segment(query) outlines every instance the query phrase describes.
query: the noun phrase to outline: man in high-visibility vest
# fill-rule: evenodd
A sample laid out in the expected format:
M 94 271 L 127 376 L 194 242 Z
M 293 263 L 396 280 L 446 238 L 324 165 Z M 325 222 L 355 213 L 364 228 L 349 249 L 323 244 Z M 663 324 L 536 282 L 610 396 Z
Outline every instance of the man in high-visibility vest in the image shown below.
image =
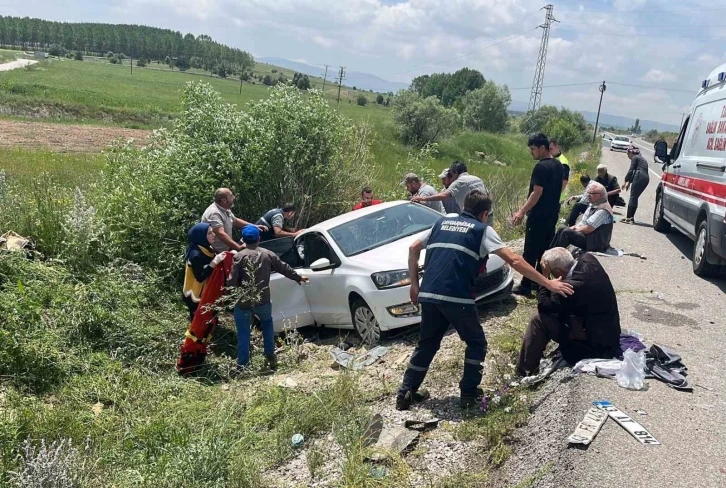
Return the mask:
M 562 149 L 556 139 L 549 139 L 550 144 L 549 146 L 552 157 L 560 161 L 562 164 L 564 171 L 561 195 L 560 201 L 564 201 L 567 196 L 566 193 L 566 188 L 569 180 L 570 172 L 569 159 L 563 154 Z

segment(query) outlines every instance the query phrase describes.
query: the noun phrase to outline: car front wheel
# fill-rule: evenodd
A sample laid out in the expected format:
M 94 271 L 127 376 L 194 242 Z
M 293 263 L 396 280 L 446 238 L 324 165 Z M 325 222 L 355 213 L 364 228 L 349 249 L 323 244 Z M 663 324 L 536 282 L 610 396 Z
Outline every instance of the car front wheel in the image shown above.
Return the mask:
M 351 308 L 352 320 L 355 329 L 365 344 L 375 344 L 379 342 L 381 335 L 381 329 L 374 314 L 365 301 L 358 299 L 353 304 Z
M 718 265 L 714 265 L 708 262 L 707 257 L 710 251 L 708 225 L 707 221 L 705 220 L 701 222 L 701 223 L 697 231 L 693 254 L 693 270 L 696 275 L 703 277 L 715 276 L 720 270 Z

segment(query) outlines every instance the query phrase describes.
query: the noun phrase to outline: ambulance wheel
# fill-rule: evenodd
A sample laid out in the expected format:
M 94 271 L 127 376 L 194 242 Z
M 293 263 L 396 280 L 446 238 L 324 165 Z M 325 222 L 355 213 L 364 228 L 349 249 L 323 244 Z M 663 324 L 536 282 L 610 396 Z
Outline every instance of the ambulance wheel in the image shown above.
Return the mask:
M 356 299 L 351 306 L 351 311 L 354 328 L 365 344 L 376 344 L 380 341 L 381 335 L 381 329 L 374 314 L 366 302 L 361 299 Z
M 655 206 L 653 218 L 653 227 L 657 232 L 664 233 L 668 233 L 671 227 L 670 223 L 666 221 L 664 217 L 663 200 L 663 196 L 662 191 L 657 193 Z
M 704 219 L 700 224 L 697 231 L 693 254 L 693 270 L 696 275 L 700 277 L 708 277 L 717 275 L 720 270 L 720 266 L 709 263 L 707 258 L 710 252 L 710 241 L 708 227 L 708 222 Z

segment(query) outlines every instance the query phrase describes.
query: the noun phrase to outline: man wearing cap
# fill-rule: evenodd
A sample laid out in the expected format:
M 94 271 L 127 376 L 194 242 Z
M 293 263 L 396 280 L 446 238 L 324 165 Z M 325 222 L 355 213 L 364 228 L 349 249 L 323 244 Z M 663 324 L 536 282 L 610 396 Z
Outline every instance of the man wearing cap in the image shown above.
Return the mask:
M 204 211 L 201 222 L 209 224 L 216 236 L 215 240 L 212 244 L 213 248 L 217 254 L 223 252 L 233 250 L 238 251 L 243 247 L 234 241 L 232 234 L 233 229 L 240 229 L 251 224 L 245 220 L 235 217 L 231 210 L 236 198 L 232 191 L 227 188 L 220 188 L 215 191 L 214 198 L 214 202 Z M 267 227 L 260 224 L 259 229 L 265 231 Z
M 258 247 L 260 240 L 260 231 L 256 226 L 248 225 L 242 230 L 242 239 L 247 248 L 238 252 L 235 257 L 233 267 L 227 282 L 228 287 L 244 287 L 245 291 L 234 308 L 234 316 L 237 329 L 238 345 L 237 366 L 244 369 L 249 363 L 250 335 L 250 327 L 253 314 L 259 318 L 261 322 L 264 346 L 264 353 L 269 369 L 274 370 L 277 366 L 277 361 L 275 353 L 274 332 L 269 284 L 271 272 L 276 272 L 300 284 L 308 281 L 307 277 L 299 275 L 288 265 L 282 261 L 276 254 L 266 249 Z
M 461 209 L 453 198 L 450 196 L 442 201 L 443 206 L 446 214 L 450 214 L 454 213 L 458 214 L 461 213 Z M 452 176 L 448 168 L 445 168 L 439 176 L 444 186 L 444 190 L 448 189 L 453 181 Z
M 443 201 L 452 196 L 459 208 L 463 209 L 466 196 L 471 190 L 477 190 L 485 194 L 489 194 L 481 178 L 468 174 L 466 164 L 457 160 L 452 163 L 449 169 L 451 175 L 452 181 L 449 187 L 443 191 L 434 195 L 428 196 L 414 196 L 411 200 L 418 203 L 424 203 L 434 201 Z
M 406 188 L 412 197 L 419 196 L 431 196 L 437 194 L 436 190 L 430 185 L 423 183 L 417 175 L 413 173 L 409 173 L 404 176 L 402 183 Z M 422 203 L 422 204 L 440 213 L 444 213 L 444 208 L 441 201 L 430 201 Z
M 597 176 L 595 180 L 598 183 L 602 184 L 606 189 L 608 197 L 608 201 L 611 206 L 625 206 L 626 204 L 620 195 L 621 191 L 621 188 L 616 177 L 608 174 L 607 166 L 603 164 L 597 165 Z

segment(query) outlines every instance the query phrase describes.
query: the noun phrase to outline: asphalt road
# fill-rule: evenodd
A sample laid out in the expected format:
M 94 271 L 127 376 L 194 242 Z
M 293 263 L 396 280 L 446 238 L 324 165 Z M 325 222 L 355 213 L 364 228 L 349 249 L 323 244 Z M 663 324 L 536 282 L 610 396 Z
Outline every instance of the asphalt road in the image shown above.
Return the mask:
M 612 246 L 646 256 L 645 260 L 634 257 L 600 257 L 601 261 L 608 272 L 617 292 L 622 329 L 635 330 L 645 336 L 645 342 L 669 346 L 680 353 L 689 369 L 688 379 L 696 386 L 693 393 L 679 392 L 656 380 L 647 380 L 648 391 L 631 391 L 621 388 L 612 380 L 581 376 L 571 382 L 567 410 L 560 416 L 566 423 L 581 418 L 594 400 L 606 399 L 638 421 L 660 442 L 660 446 L 642 445 L 610 418 L 588 449 L 566 448 L 564 442 L 557 456 L 568 468 L 555 470 L 556 486 L 577 487 L 665 486 L 670 487 L 726 487 L 726 350 L 726 281 L 722 279 L 705 280 L 692 273 L 692 241 L 674 231 L 666 235 L 655 232 L 652 227 L 655 191 L 661 171 L 659 166 L 651 162 L 651 183 L 641 197 L 635 225 L 615 223 Z M 630 165 L 625 153 L 609 151 L 606 145 L 601 160 L 621 183 Z M 646 142 L 635 142 L 651 152 L 643 151 L 645 158 L 652 162 L 652 145 Z M 636 410 L 643 410 L 647 415 L 639 415 Z

